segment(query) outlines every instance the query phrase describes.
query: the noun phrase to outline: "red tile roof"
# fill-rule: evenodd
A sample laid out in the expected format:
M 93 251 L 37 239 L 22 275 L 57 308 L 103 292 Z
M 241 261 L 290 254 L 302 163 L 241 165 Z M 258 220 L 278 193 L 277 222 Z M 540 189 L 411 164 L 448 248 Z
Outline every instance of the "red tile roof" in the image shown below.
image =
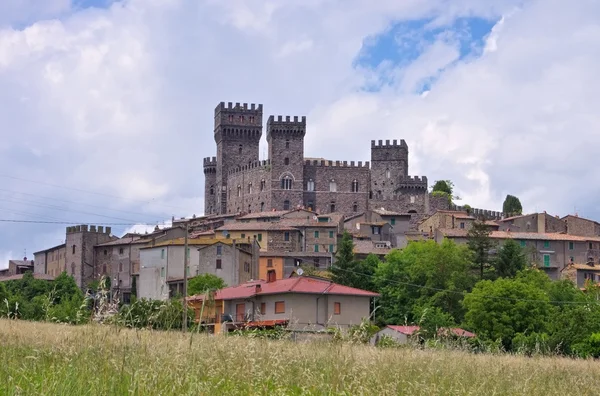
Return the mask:
M 408 326 L 388 325 L 387 327 L 400 333 L 408 335 L 412 335 L 420 330 L 420 326 Z M 465 337 L 470 338 L 475 337 L 475 334 L 460 328 L 451 328 L 449 329 L 440 329 L 439 333 L 442 334 L 448 330 L 449 330 L 455 335 L 461 337 Z
M 215 295 L 215 300 L 229 300 L 250 298 L 259 295 L 265 295 L 291 293 L 310 294 L 345 295 L 372 297 L 377 297 L 379 294 L 368 291 L 340 285 L 327 280 L 304 277 L 299 277 L 282 279 L 272 282 L 267 282 L 262 280 L 256 281 L 252 281 L 236 286 L 228 287 L 217 291 Z M 201 300 L 203 296 L 193 296 Z M 190 300 L 196 299 L 192 297 Z
M 535 240 L 545 240 L 568 241 L 578 242 L 595 241 L 600 241 L 600 237 L 588 237 L 578 236 L 560 233 L 544 233 L 522 232 L 500 231 L 492 231 L 489 237 L 496 239 L 512 239 Z M 438 229 L 444 236 L 453 237 L 459 237 L 466 238 L 468 234 L 468 231 L 463 229 Z

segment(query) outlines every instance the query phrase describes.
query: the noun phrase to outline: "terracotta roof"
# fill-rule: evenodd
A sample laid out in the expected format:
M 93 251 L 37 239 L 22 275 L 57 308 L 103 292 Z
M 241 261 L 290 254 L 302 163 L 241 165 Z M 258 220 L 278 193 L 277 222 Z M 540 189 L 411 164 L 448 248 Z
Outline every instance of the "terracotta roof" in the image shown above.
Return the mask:
M 379 226 L 383 226 L 389 224 L 389 223 L 385 221 L 380 221 L 382 222 L 363 222 L 358 224 L 362 224 L 369 225 Z
M 344 222 L 347 222 L 356 218 L 363 216 L 366 213 L 362 212 L 361 213 L 357 213 L 351 216 L 345 217 Z
M 391 250 L 391 248 L 381 248 L 375 247 L 374 242 L 370 240 L 354 240 L 354 254 L 366 254 L 387 255 Z
M 33 260 L 9 260 L 9 266 L 12 262 L 12 264 L 20 267 L 33 267 L 34 265 L 34 264 Z
M 64 244 L 57 245 L 53 247 L 36 252 L 33 253 L 34 255 L 47 252 L 50 251 L 63 248 L 66 248 L 66 244 L 62 243 Z
M 408 326 L 388 325 L 387 327 L 393 330 L 406 335 L 412 335 L 420 330 L 420 326 Z M 455 335 L 462 337 L 466 337 L 470 338 L 475 337 L 475 334 L 460 328 L 452 328 L 448 329 L 439 329 L 439 333 L 442 334 L 449 330 Z
M 228 239 L 197 238 L 197 239 L 188 238 L 188 246 L 211 245 L 217 243 L 222 243 L 228 245 L 232 245 L 232 240 Z M 175 239 L 166 241 L 159 243 L 157 243 L 153 246 L 145 246 L 140 249 L 149 249 L 158 247 L 171 246 L 184 246 L 185 242 L 184 238 Z
M 38 274 L 34 273 L 33 275 L 34 279 L 43 280 L 53 281 L 55 278 L 52 276 L 44 274 Z M 19 280 L 23 278 L 24 274 L 17 274 L 19 275 L 15 275 L 4 277 L 0 277 L 0 281 L 2 281 Z
M 260 252 L 260 257 L 296 257 L 298 258 L 309 257 L 330 258 L 332 253 L 326 252 L 278 252 L 268 251 L 266 252 Z
M 216 231 L 297 231 L 297 229 L 291 227 L 280 222 L 256 222 L 246 223 L 237 222 L 233 223 L 226 224 L 216 229 Z
M 189 237 L 192 238 L 197 238 L 203 236 L 210 236 L 215 235 L 215 231 L 213 230 L 208 230 L 206 231 L 198 231 L 190 233 Z
M 151 242 L 151 240 L 146 238 L 144 238 L 137 236 L 139 237 L 132 237 L 122 238 L 112 241 L 96 245 L 94 246 L 113 246 L 120 245 L 139 244 L 143 244 Z
M 309 227 L 316 228 L 337 228 L 339 224 L 332 222 L 318 222 L 317 220 L 309 219 L 301 219 L 287 218 L 277 222 L 271 224 L 280 224 L 285 225 L 290 227 L 305 228 Z
M 596 271 L 600 271 L 600 266 L 591 266 L 587 264 L 570 264 L 564 269 L 569 268 L 579 270 Z
M 543 233 L 521 232 L 499 231 L 492 231 L 489 237 L 496 239 L 512 239 L 535 240 L 545 240 L 568 241 L 578 242 L 595 241 L 600 241 L 600 237 L 584 237 L 558 233 Z M 467 230 L 461 229 L 438 229 L 444 236 L 453 237 L 467 237 Z
M 410 216 L 410 214 L 406 214 L 398 212 L 392 211 L 387 210 L 383 208 L 378 208 L 380 209 L 372 209 L 373 212 L 378 214 L 382 216 Z
M 245 215 L 237 218 L 239 220 L 263 218 L 281 217 L 281 216 L 286 214 L 292 212 L 291 210 L 285 210 L 283 211 L 270 211 L 251 213 Z
M 267 282 L 262 280 L 249 282 L 236 286 L 225 288 L 217 291 L 215 295 L 215 300 L 229 300 L 250 298 L 259 295 L 265 295 L 291 293 L 308 294 L 345 295 L 372 297 L 376 297 L 380 294 L 368 291 L 340 285 L 324 279 L 318 279 L 300 276 L 301 277 L 288 278 L 279 280 L 272 282 Z M 200 299 L 204 296 L 193 296 Z

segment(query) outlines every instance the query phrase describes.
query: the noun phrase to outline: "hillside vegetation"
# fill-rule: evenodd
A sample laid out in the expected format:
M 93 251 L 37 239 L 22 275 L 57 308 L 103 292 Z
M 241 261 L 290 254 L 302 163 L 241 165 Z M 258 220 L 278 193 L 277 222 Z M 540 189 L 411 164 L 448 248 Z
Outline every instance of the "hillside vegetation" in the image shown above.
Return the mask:
M 332 394 L 367 394 L 372 395 L 403 394 L 418 395 L 487 394 L 593 395 L 600 389 L 600 365 L 593 361 L 550 357 L 530 358 L 512 355 L 477 354 L 446 350 L 421 350 L 407 347 L 387 349 L 344 343 L 324 342 L 307 344 L 230 336 L 209 337 L 203 334 L 130 330 L 110 326 L 92 325 L 74 326 L 36 322 L 0 320 L 0 395 L 34 394 L 39 395 L 161 395 Z

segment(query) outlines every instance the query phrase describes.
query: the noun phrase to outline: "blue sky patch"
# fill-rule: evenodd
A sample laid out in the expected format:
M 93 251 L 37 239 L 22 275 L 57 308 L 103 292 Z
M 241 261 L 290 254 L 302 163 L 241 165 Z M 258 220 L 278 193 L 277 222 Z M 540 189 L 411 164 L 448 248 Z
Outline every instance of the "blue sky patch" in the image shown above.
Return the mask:
M 459 51 L 459 59 L 463 60 L 478 57 L 482 52 L 485 39 L 497 21 L 471 17 L 469 18 L 457 18 L 451 25 L 437 26 L 432 25 L 433 19 L 425 19 L 397 22 L 388 29 L 377 36 L 370 37 L 364 40 L 362 48 L 354 63 L 355 67 L 377 70 L 382 69 L 381 65 L 386 65 L 386 67 L 401 68 L 408 65 L 414 61 L 431 45 L 437 41 L 442 41 L 457 47 Z M 365 88 L 368 91 L 378 90 L 378 83 L 372 80 Z M 384 84 L 386 79 L 380 78 L 380 83 Z

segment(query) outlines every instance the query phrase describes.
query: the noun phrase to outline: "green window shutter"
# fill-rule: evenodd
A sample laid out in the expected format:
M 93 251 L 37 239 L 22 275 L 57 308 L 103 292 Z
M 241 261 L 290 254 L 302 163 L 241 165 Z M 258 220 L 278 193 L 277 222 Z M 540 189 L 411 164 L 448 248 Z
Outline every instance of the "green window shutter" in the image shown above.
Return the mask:
M 520 246 L 522 247 L 526 247 L 526 242 L 525 240 L 521 240 L 520 242 Z
M 544 241 L 544 248 L 550 248 L 550 242 L 548 241 Z
M 550 255 L 544 255 L 544 267 L 550 267 Z
M 394 219 L 393 217 L 391 220 L 391 225 L 395 225 L 396 221 L 395 217 Z
M 163 249 L 161 249 L 161 259 L 164 259 L 165 254 L 165 250 Z
M 319 245 L 314 245 L 314 252 L 319 252 Z
M 314 236 L 315 238 L 319 238 L 319 231 L 314 231 Z
M 330 244 L 329 247 L 329 252 L 332 253 L 333 253 L 334 249 L 334 245 L 332 244 Z
M 161 269 L 161 277 L 164 278 L 165 276 L 165 269 L 163 266 Z
M 258 237 L 257 238 L 260 243 L 262 240 L 262 234 L 258 234 Z
M 574 250 L 574 244 L 573 242 L 569 242 L 569 250 Z
M 329 231 L 329 238 L 334 238 L 334 231 Z

